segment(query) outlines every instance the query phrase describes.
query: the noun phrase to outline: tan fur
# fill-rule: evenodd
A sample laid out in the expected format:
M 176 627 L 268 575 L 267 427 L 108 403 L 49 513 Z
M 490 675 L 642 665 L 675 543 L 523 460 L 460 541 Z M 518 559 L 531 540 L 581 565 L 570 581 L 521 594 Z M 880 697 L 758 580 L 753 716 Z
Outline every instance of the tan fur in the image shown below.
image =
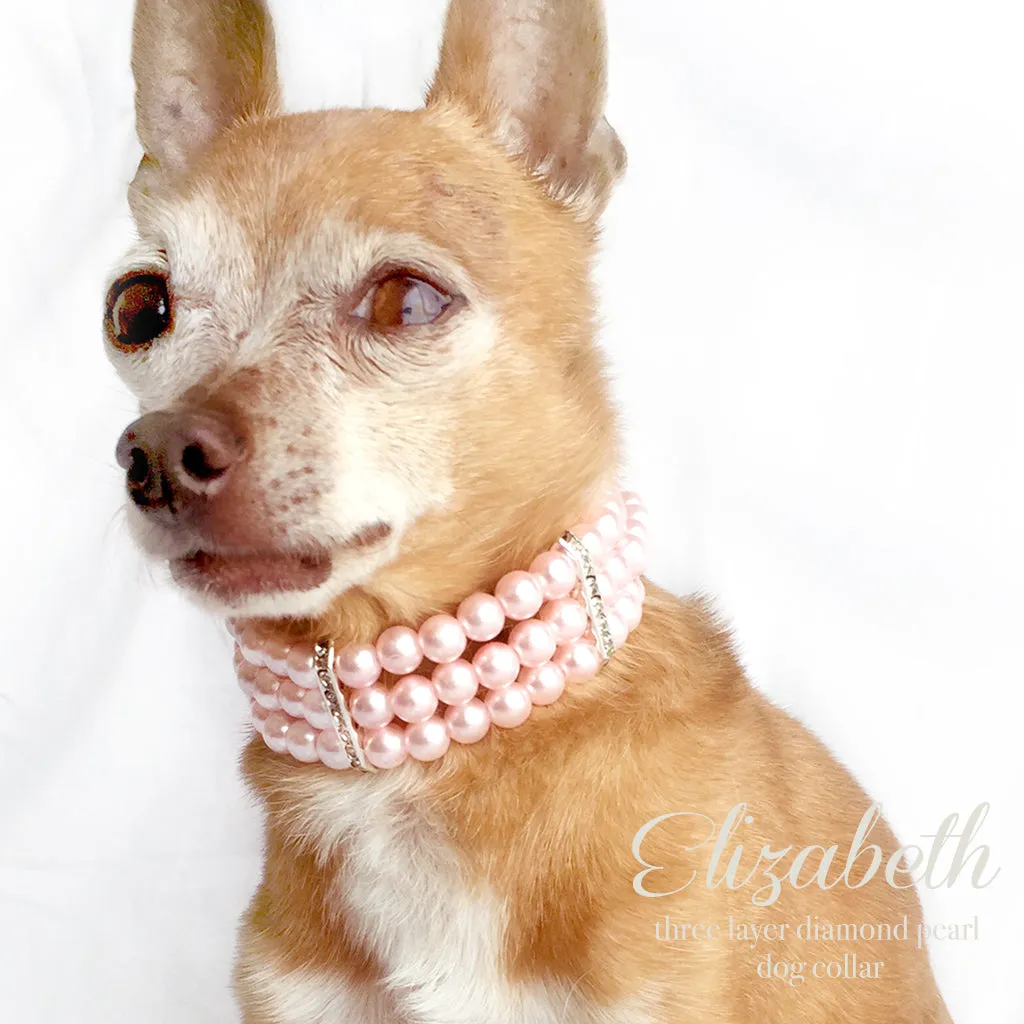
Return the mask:
M 276 118 L 269 27 L 261 5 L 142 1 L 135 25 L 140 135 L 149 152 L 132 200 L 143 240 L 137 263 L 165 259 L 181 288 L 178 333 L 145 357 L 117 362 L 126 379 L 156 407 L 209 402 L 244 414 L 256 440 L 246 499 L 236 509 L 247 535 L 336 543 L 342 573 L 304 609 L 263 623 L 284 636 L 366 641 L 390 623 L 421 621 L 528 561 L 579 518 L 618 471 L 617 429 L 593 336 L 596 307 L 589 280 L 598 214 L 625 159 L 604 119 L 603 20 L 596 0 L 455 2 L 428 107 L 418 112 L 342 111 Z M 747 1024 L 751 1022 L 948 1022 L 925 956 L 907 945 L 848 943 L 864 959 L 886 961 L 884 981 L 811 982 L 796 988 L 757 979 L 757 951 L 732 943 L 684 945 L 655 941 L 654 921 L 799 920 L 809 914 L 836 921 L 920 920 L 917 898 L 878 880 L 860 890 L 785 889 L 777 909 L 755 909 L 749 891 L 691 885 L 679 899 L 647 900 L 633 892 L 632 837 L 645 822 L 666 812 L 694 809 L 722 821 L 731 806 L 745 800 L 756 820 L 741 835 L 746 847 L 849 844 L 869 799 L 812 735 L 750 689 L 721 628 L 702 604 L 680 602 L 651 584 L 644 622 L 599 677 L 510 733 L 495 729 L 478 745 L 368 779 L 301 765 L 251 743 L 244 770 L 268 810 L 265 876 L 243 925 L 236 984 L 248 1024 L 277 1021 L 273 992 L 326 979 L 366 1007 L 343 1019 L 419 1021 L 405 992 L 394 988 L 388 941 L 360 925 L 361 892 L 345 885 L 356 835 L 333 832 L 329 807 L 376 798 L 422 834 L 422 849 L 444 861 L 485 924 L 492 905 L 500 942 L 492 968 L 512 1021 L 534 1004 L 551 1020 Z M 374 266 L 390 261 L 444 274 L 461 287 L 463 318 L 400 347 L 361 348 L 318 295 L 352 306 Z M 331 489 L 339 474 L 383 473 L 381 487 L 395 488 L 395 543 L 364 565 L 340 543 L 357 524 Z M 194 127 L 161 152 L 159 97 L 167 93 L 165 50 L 170 45 L 216 82 L 201 89 Z M 652 834 L 643 852 L 675 878 L 703 869 L 707 852 L 687 857 L 683 829 L 667 827 Z M 307 465 L 313 482 L 281 506 L 270 499 L 274 481 L 301 479 Z M 185 13 L 186 32 L 168 42 L 154 28 L 171 7 Z M 811 959 L 809 950 L 784 942 L 770 949 L 786 959 Z M 374 456 L 353 464 L 350 449 L 366 445 Z M 871 839 L 894 850 L 894 837 L 882 828 Z M 408 863 L 411 884 L 426 866 Z

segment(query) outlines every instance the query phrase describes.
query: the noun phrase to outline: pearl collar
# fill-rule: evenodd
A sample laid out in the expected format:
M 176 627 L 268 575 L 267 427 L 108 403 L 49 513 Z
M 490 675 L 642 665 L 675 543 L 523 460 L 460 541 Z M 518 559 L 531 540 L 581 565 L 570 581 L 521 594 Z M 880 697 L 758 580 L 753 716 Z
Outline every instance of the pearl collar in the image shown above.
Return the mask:
M 576 526 L 530 564 L 528 571 L 515 570 L 500 579 L 493 594 L 477 592 L 463 600 L 454 615 L 434 615 L 417 629 L 392 625 L 372 643 L 350 644 L 336 652 L 328 641 L 285 645 L 240 622 L 228 623 L 236 642 L 235 666 L 240 685 L 250 700 L 252 723 L 271 749 L 305 763 L 320 762 L 330 768 L 372 771 L 397 767 L 410 757 L 427 763 L 443 757 L 452 742 L 470 745 L 482 739 L 493 725 L 507 730 L 524 724 L 535 706 L 553 705 L 568 687 L 588 681 L 641 621 L 647 514 L 636 494 L 621 491 L 602 503 L 593 521 Z

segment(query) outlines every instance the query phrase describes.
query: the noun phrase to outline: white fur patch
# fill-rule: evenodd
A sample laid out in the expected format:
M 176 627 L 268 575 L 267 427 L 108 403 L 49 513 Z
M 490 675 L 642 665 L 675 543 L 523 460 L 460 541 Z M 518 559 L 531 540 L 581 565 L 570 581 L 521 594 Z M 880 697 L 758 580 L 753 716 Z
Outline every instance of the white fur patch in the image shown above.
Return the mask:
M 285 247 L 269 245 L 258 259 L 252 235 L 211 193 L 200 187 L 187 197 L 150 201 L 144 238 L 121 263 L 117 277 L 130 270 L 159 270 L 169 275 L 174 305 L 173 329 L 140 353 L 108 352 L 118 372 L 139 399 L 143 412 L 175 407 L 193 389 L 218 390 L 230 401 L 234 378 L 254 369 L 277 386 L 246 394 L 244 408 L 252 429 L 254 453 L 245 466 L 253 493 L 266 499 L 264 547 L 335 552 L 331 577 L 312 591 L 247 595 L 228 607 L 212 596 L 192 595 L 218 613 L 247 617 L 312 616 L 396 557 L 404 534 L 420 516 L 444 506 L 452 497 L 454 398 L 479 378 L 499 337 L 497 318 L 461 267 L 444 251 L 409 233 L 387 231 L 346 219 L 344 201 L 328 214 L 312 215 Z M 361 291 L 374 271 L 385 265 L 409 267 L 444 280 L 466 305 L 426 339 L 390 343 L 338 313 L 339 295 Z M 132 506 L 127 518 L 142 549 L 161 561 L 216 546 L 216 538 L 197 538 L 154 522 Z M 346 547 L 348 540 L 381 522 L 391 528 L 388 540 L 365 550 Z
M 313 842 L 324 861 L 340 843 L 346 850 L 345 867 L 335 880 L 334 895 L 349 924 L 384 968 L 384 987 L 375 997 L 362 986 L 347 986 L 342 972 L 332 978 L 304 973 L 281 975 L 272 964 L 248 964 L 246 974 L 265 995 L 259 1000 L 271 1008 L 278 1024 L 371 1024 L 377 1020 L 418 1024 L 649 1024 L 654 1020 L 646 996 L 607 1010 L 580 998 L 573 987 L 557 981 L 527 985 L 509 983 L 500 965 L 506 912 L 492 891 L 470 886 L 458 853 L 423 809 L 418 778 L 408 773 L 394 772 L 339 781 L 311 777 L 301 790 L 291 791 L 302 816 L 298 829 Z

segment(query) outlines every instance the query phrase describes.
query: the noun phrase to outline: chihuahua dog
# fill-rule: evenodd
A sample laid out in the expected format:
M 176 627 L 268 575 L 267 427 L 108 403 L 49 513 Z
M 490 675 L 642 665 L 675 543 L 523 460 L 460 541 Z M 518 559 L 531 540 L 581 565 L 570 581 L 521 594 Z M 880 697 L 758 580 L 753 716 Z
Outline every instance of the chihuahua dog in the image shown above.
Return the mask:
M 145 153 L 128 195 L 140 238 L 113 279 L 105 322 L 109 355 L 141 407 L 118 447 L 137 541 L 182 587 L 241 630 L 242 668 L 258 731 L 244 753 L 244 772 L 266 810 L 265 874 L 239 932 L 235 986 L 246 1024 L 669 1024 L 949 1023 L 924 951 L 899 936 L 915 933 L 921 911 L 892 837 L 855 781 L 803 727 L 761 698 L 742 676 L 726 633 L 706 607 L 640 581 L 635 549 L 627 560 L 629 634 L 605 605 L 609 583 L 593 580 L 603 532 L 642 541 L 645 523 L 634 497 L 612 498 L 620 464 L 616 424 L 595 339 L 595 298 L 589 276 L 602 212 L 627 160 L 605 116 L 605 26 L 599 0 L 452 0 L 435 79 L 418 111 L 348 110 L 282 115 L 270 18 L 261 0 L 137 0 L 133 45 L 137 130 Z M 306 721 L 285 696 L 289 673 L 320 701 Z M 605 509 L 596 541 L 570 529 Z M 252 629 L 264 645 L 248 672 Z

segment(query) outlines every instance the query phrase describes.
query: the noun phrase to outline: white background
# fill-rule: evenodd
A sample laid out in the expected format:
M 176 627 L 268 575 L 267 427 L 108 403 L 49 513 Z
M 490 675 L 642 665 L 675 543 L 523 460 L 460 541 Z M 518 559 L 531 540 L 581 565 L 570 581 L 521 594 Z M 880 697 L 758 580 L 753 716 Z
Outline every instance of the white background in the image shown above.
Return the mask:
M 967 883 L 923 894 L 932 922 L 980 920 L 978 942 L 934 945 L 936 969 L 957 1024 L 1010 1024 L 1024 1020 L 1021 793 L 1022 569 L 1024 158 L 1020 5 L 910 0 L 729 0 L 611 0 L 612 118 L 631 154 L 631 171 L 609 211 L 600 276 L 607 325 L 604 336 L 629 432 L 633 482 L 653 507 L 656 547 L 651 576 L 681 591 L 706 590 L 730 618 L 754 683 L 817 730 L 878 798 L 905 842 L 933 831 L 945 815 L 992 802 L 982 834 L 1002 875 L 982 892 Z M 244 724 L 225 635 L 142 566 L 116 514 L 123 492 L 112 449 L 134 406 L 105 363 L 99 336 L 104 274 L 131 237 L 123 191 L 137 160 L 128 59 L 130 0 L 7 4 L 0 36 L 0 138 L 0 568 L 0 1017 L 15 1024 L 199 1024 L 236 1020 L 226 985 L 235 923 L 257 879 L 260 825 L 235 769 Z M 276 0 L 281 60 L 289 106 L 415 105 L 433 66 L 443 0 Z

